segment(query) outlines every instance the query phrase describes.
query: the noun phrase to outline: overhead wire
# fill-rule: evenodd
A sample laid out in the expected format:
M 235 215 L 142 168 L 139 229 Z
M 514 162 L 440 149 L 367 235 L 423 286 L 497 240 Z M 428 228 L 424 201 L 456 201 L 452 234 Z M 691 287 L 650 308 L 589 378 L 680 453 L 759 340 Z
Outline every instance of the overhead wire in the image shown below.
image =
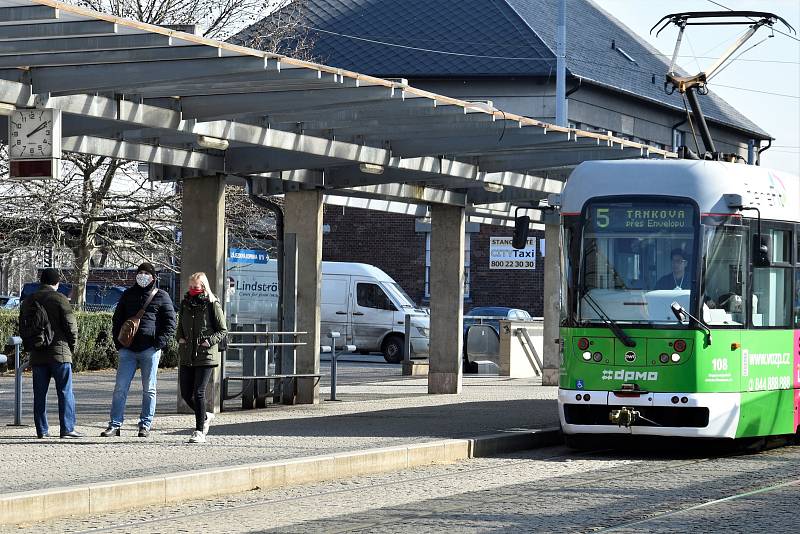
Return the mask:
M 555 62 L 555 58 L 524 56 L 484 55 L 459 52 L 401 44 L 383 40 L 390 37 L 365 37 L 342 33 L 306 25 L 302 25 L 306 29 L 340 37 L 392 47 L 414 50 L 423 52 L 472 58 L 479 58 L 503 60 Z M 518 48 L 519 44 L 512 43 L 467 41 L 435 40 L 440 43 L 459 44 L 482 46 L 498 46 L 505 47 L 514 46 Z M 773 60 L 761 58 L 751 58 L 749 59 L 741 59 L 737 61 L 784 64 L 800 64 L 800 61 Z M 707 56 L 708 51 L 701 55 L 679 55 L 684 58 L 689 57 L 704 59 L 716 59 L 716 56 Z M 647 52 L 647 55 L 658 57 L 671 57 L 672 54 Z M 579 45 L 572 45 L 588 51 L 599 51 L 603 49 Z M 414 40 L 423 42 L 432 40 L 415 38 Z M 721 45 L 717 44 L 712 50 Z
M 549 63 L 556 62 L 555 58 L 534 57 L 526 56 L 509 56 L 485 55 L 456 52 L 406 45 L 384 41 L 378 39 L 356 36 L 319 28 L 313 26 L 303 25 L 307 29 L 327 34 L 370 43 L 411 50 L 460 57 L 480 59 L 526 61 L 532 61 Z M 636 68 L 598 62 L 594 60 L 584 60 L 574 57 L 570 60 L 588 64 L 641 73 L 651 77 L 656 73 L 638 66 Z M 760 93 L 780 97 L 798 99 L 798 96 L 772 92 L 754 90 L 715 83 L 714 85 L 731 89 Z M 739 57 L 762 42 L 762 41 L 740 53 L 735 59 L 728 61 L 770 62 L 784 64 L 800 64 L 800 62 L 756 59 L 743 59 Z M 668 56 L 668 54 L 647 52 L 650 56 Z M 693 57 L 700 69 L 698 58 L 707 56 L 682 56 L 683 57 Z M 507 46 L 502 43 L 486 43 L 494 45 Z M 482 44 L 475 42 L 461 42 L 465 44 Z M 726 6 L 712 2 L 729 10 Z M 595 50 L 588 47 L 583 47 L 589 50 Z M 723 70 L 731 64 L 727 63 Z
M 776 33 L 780 34 L 796 41 L 800 42 L 800 38 L 784 32 L 778 29 L 772 28 Z M 705 0 L 711 3 L 729 11 L 734 11 L 734 10 L 720 3 L 713 0 Z M 756 22 L 755 19 L 748 17 L 750 21 Z

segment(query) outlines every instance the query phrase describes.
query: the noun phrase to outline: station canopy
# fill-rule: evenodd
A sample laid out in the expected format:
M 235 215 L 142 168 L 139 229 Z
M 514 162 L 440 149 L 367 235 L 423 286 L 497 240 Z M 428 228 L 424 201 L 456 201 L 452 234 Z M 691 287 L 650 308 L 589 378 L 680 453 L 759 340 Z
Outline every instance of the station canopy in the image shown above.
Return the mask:
M 410 87 L 406 80 L 377 78 L 124 19 L 49 0 L 0 0 L 0 101 L 5 107 L 62 109 L 62 150 L 149 163 L 152 179 L 189 179 L 193 176 L 224 175 L 235 181 L 250 177 L 256 193 L 273 194 L 312 188 L 323 188 L 329 203 L 425 216 L 431 203 L 463 206 L 472 221 L 505 224 L 513 217 L 517 207 L 527 208 L 533 221 L 541 220 L 540 200 L 560 191 L 567 169 L 585 160 L 676 156 L 669 152 L 602 133 L 560 127 L 496 109 L 491 102 L 464 101 Z M 7 142 L 6 117 L 0 117 L 0 136 Z

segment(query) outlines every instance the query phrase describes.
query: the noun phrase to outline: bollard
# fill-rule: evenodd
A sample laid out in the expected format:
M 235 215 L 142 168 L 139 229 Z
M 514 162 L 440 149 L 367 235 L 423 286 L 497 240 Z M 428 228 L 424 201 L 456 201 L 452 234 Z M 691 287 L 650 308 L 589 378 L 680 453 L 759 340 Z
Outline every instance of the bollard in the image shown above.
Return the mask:
M 404 330 L 405 334 L 404 341 L 404 350 L 403 359 L 406 363 L 403 365 L 409 365 L 411 361 L 411 314 L 405 314 L 404 321 Z
M 339 332 L 331 331 L 328 336 L 331 340 L 331 390 L 330 401 L 336 401 L 337 362 L 336 341 L 340 336 Z
M 20 349 L 22 342 L 21 337 L 13 336 L 8 339 L 8 344 L 14 346 L 15 370 L 15 392 L 14 415 L 14 423 L 7 426 L 23 426 L 21 422 L 22 383 L 23 364 L 21 364 Z

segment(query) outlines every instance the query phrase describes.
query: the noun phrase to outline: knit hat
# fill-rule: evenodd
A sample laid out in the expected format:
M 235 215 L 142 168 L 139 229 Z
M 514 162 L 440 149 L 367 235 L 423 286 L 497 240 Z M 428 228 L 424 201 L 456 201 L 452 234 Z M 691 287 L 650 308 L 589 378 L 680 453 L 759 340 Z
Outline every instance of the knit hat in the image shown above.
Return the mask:
M 155 268 L 152 264 L 148 262 L 144 262 L 137 268 L 137 272 L 146 272 L 152 275 L 155 280 L 156 277 L 156 272 Z
M 48 285 L 55 285 L 59 283 L 61 279 L 61 276 L 59 270 L 54 268 L 46 268 L 41 272 L 40 279 L 40 283 Z

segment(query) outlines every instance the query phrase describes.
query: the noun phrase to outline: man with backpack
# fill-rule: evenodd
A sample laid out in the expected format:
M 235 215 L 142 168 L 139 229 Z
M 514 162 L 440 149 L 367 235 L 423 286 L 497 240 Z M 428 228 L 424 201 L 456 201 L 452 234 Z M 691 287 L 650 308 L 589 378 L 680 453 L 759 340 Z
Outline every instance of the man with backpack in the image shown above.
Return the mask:
M 46 268 L 41 272 L 39 290 L 25 299 L 20 306 L 19 326 L 24 348 L 29 352 L 33 375 L 34 405 L 34 420 L 38 438 L 49 438 L 49 429 L 46 410 L 47 393 L 51 379 L 55 379 L 59 408 L 60 438 L 79 438 L 84 436 L 75 430 L 75 403 L 72 387 L 72 356 L 76 346 L 78 335 L 77 323 L 70 303 L 66 297 L 58 291 L 60 280 L 59 270 L 52 268 Z

